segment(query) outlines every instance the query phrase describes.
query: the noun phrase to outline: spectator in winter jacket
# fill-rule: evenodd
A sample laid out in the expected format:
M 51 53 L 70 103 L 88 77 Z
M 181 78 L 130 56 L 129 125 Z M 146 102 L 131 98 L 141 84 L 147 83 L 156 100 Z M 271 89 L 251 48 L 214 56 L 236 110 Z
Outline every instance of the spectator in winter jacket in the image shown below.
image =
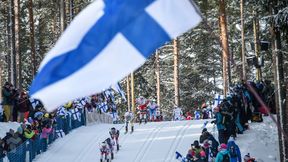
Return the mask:
M 7 153 L 9 150 L 9 145 L 7 144 L 7 140 L 11 137 L 13 136 L 14 132 L 14 130 L 10 129 L 9 132 L 8 131 L 3 139 L 2 139 L 4 143 L 4 149 Z
M 27 125 L 26 129 L 24 131 L 24 137 L 27 139 L 33 139 L 35 136 L 36 135 L 34 131 L 32 130 L 31 125 Z
M 208 132 L 207 128 L 204 128 L 202 131 L 202 133 L 200 137 L 200 143 L 202 143 L 206 140 L 208 140 L 212 141 L 212 146 L 211 146 L 214 151 L 219 152 L 217 151 L 219 144 L 217 140 L 216 140 L 212 134 Z
M 196 162 L 205 162 L 206 156 L 206 152 L 205 154 L 204 148 L 201 147 L 199 143 L 200 142 L 196 140 L 192 143 L 194 144 L 191 144 L 191 149 L 188 150 L 188 153 L 186 157 L 188 159 L 191 161 Z
M 228 142 L 227 146 L 230 156 L 230 162 L 242 162 L 241 159 L 241 154 L 240 150 L 238 146 L 235 142 L 233 138 L 230 137 Z
M 52 127 L 51 129 L 50 125 L 46 125 L 42 130 L 40 137 L 41 139 L 42 147 L 42 151 L 44 152 L 46 151 L 48 146 L 47 141 L 48 143 L 48 137 L 51 132 L 52 132 Z
M 11 121 L 13 120 L 12 116 L 13 110 L 13 98 L 12 100 L 13 93 L 11 88 L 11 84 L 7 82 L 4 85 L 3 89 L 2 87 L 2 103 L 4 111 L 6 121 Z
M 3 162 L 3 158 L 5 157 L 4 148 L 4 142 L 0 137 L 0 162 Z
M 9 146 L 9 150 L 11 151 L 15 149 L 16 149 L 16 147 L 20 146 L 20 145 L 22 142 L 21 138 L 19 137 L 19 133 L 17 132 L 13 134 L 13 136 L 8 139 L 7 138 L 7 143 Z
M 227 130 L 224 124 L 223 123 L 223 116 L 220 112 L 220 111 L 219 107 L 215 107 L 214 110 L 216 118 L 216 123 L 218 131 L 218 139 L 219 143 L 227 143 L 228 140 L 227 135 Z
M 215 151 L 212 147 L 212 141 L 208 140 L 206 140 L 203 142 L 203 146 L 206 156 L 205 162 L 214 162 L 218 151 Z
M 219 146 L 218 152 L 219 151 L 216 157 L 215 162 L 228 162 L 230 161 L 230 157 L 229 152 L 227 149 L 227 145 L 223 143 Z
M 18 114 L 17 119 L 18 122 L 24 122 L 24 118 L 28 118 L 29 114 L 28 116 L 29 110 L 33 109 L 32 108 L 32 105 L 29 99 L 28 100 L 28 96 L 26 92 L 22 92 L 18 101 L 17 102 L 17 110 Z

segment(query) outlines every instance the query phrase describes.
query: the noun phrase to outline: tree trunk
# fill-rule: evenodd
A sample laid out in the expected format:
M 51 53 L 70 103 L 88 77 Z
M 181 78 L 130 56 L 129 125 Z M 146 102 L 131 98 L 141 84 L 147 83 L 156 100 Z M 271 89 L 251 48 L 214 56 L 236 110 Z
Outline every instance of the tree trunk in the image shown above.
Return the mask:
M 30 42 L 31 50 L 32 66 L 32 76 L 34 76 L 35 75 L 37 70 L 35 69 L 37 68 L 36 65 L 37 65 L 36 61 L 36 57 L 35 42 L 35 36 L 34 38 L 35 34 L 34 24 L 33 9 L 33 1 L 31 0 L 29 0 L 29 5 L 28 9 L 29 13 L 29 17 L 30 33 Z
M 160 107 L 160 70 L 159 57 L 159 53 L 157 49 L 156 52 L 156 67 L 155 72 L 156 76 L 156 80 L 157 96 L 157 104 L 160 110 L 161 105 Z
M 60 27 L 61 35 L 64 31 L 66 26 L 66 13 L 65 10 L 66 12 L 65 7 L 65 3 L 66 5 L 65 0 L 61 0 L 59 1 L 60 5 Z
M 258 65 L 258 61 L 260 56 L 260 49 L 258 48 L 260 48 L 259 44 L 260 46 L 259 37 L 259 25 L 258 16 L 255 10 L 253 12 L 254 17 L 253 22 L 253 28 L 254 38 L 254 42 L 255 54 L 257 59 L 257 63 Z M 261 69 L 261 67 L 257 66 L 256 69 L 256 80 L 258 81 L 262 80 Z
M 240 0 L 240 4 L 241 20 L 241 46 L 242 44 L 241 48 L 242 64 L 242 80 L 246 81 L 247 77 L 246 76 L 246 63 L 245 48 L 245 34 L 244 30 L 245 32 L 244 15 L 244 0 Z
M 131 108 L 134 114 L 136 114 L 135 102 L 134 91 L 134 74 L 132 71 L 131 76 Z
M 288 134 L 288 125 L 287 121 L 288 113 L 288 109 L 286 107 L 286 87 L 284 79 L 283 60 L 283 55 L 281 51 L 281 40 L 280 29 L 277 28 L 273 31 L 275 31 L 275 39 L 276 55 L 276 61 L 277 75 L 277 79 L 278 91 L 277 91 L 279 107 L 279 112 L 281 125 L 286 135 Z M 283 134 L 282 135 L 282 139 L 284 143 L 283 145 L 284 161 L 287 161 L 288 159 L 288 139 L 285 138 Z
M 16 66 L 16 58 L 15 41 L 15 17 L 14 4 L 14 0 L 11 0 L 10 3 L 10 9 L 9 7 L 11 15 L 10 20 L 11 24 L 10 25 L 11 41 L 10 44 L 11 42 L 11 52 L 10 56 L 11 64 L 11 82 L 15 87 L 17 79 Z
M 3 73 L 2 68 L 3 62 L 1 58 L 0 59 L 0 91 L 1 91 L 0 95 L 0 99 L 2 99 L 2 75 Z
M 11 23 L 10 25 L 11 21 L 11 7 L 8 1 L 4 1 L 5 5 L 4 3 L 6 9 L 6 13 L 5 15 L 7 19 L 6 24 L 6 42 L 7 54 L 5 58 L 7 65 L 7 71 L 8 75 L 7 73 L 8 82 L 12 83 L 11 82 Z
M 179 95 L 179 81 L 178 66 L 179 62 L 178 64 L 179 59 L 178 56 L 179 56 L 178 49 L 178 42 L 177 38 L 173 40 L 174 54 L 174 86 L 175 94 L 174 92 L 175 100 L 175 106 L 179 107 L 177 106 L 179 106 L 179 100 L 180 102 Z
M 52 26 L 53 39 L 53 43 L 55 43 L 57 41 L 59 33 L 59 29 L 57 23 L 58 25 L 58 20 L 59 16 L 58 18 L 59 8 L 59 4 L 56 2 L 58 2 L 57 0 L 53 0 L 53 3 L 55 7 L 54 8 L 54 12 Z
M 229 46 L 228 42 L 227 25 L 226 19 L 225 4 L 225 0 L 219 0 L 220 5 L 219 3 L 220 20 L 220 24 L 219 22 L 221 33 L 221 40 L 222 50 L 223 68 L 223 88 L 224 96 L 226 96 L 228 91 L 229 86 L 229 82 L 230 78 L 228 72 L 229 74 L 229 69 L 228 71 L 229 65 Z
M 277 77 L 278 71 L 276 70 L 278 70 L 276 62 L 277 60 L 277 54 L 276 50 L 275 39 L 274 23 L 275 22 L 271 21 L 270 31 L 271 35 L 271 41 L 273 60 L 274 81 L 275 97 L 275 106 L 277 117 L 277 123 L 281 128 L 281 121 L 279 101 L 278 92 L 278 87 L 279 89 Z M 283 144 L 284 144 L 283 137 L 282 133 L 280 128 L 278 126 L 278 135 L 279 147 L 280 161 L 284 161 Z M 269 15 L 273 15 L 273 2 L 270 6 L 269 13 Z
M 70 24 L 73 19 L 74 17 L 74 0 L 69 0 L 69 12 Z
M 22 67 L 21 63 L 22 64 L 20 48 L 20 0 L 14 0 L 14 4 L 15 20 L 15 43 L 16 61 L 16 74 L 17 78 L 16 87 L 18 87 L 21 91 L 22 89 Z
M 133 111 L 131 110 L 130 99 L 130 93 L 131 95 L 130 89 L 130 85 L 129 76 L 127 76 L 126 81 L 126 86 L 127 94 L 126 92 L 127 96 L 127 104 L 128 108 L 126 109 L 129 111 Z

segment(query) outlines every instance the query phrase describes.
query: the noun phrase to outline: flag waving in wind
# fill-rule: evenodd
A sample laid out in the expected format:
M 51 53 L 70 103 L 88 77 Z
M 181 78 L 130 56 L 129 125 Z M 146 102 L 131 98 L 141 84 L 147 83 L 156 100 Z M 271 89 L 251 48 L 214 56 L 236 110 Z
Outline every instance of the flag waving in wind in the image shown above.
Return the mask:
M 30 95 L 42 101 L 48 111 L 52 111 L 58 106 L 70 100 L 102 91 L 102 90 L 111 86 L 144 63 L 145 61 L 155 50 L 166 42 L 176 37 L 197 25 L 201 21 L 201 17 L 192 0 L 95 0 L 74 19 L 57 42 L 55 46 L 49 52 L 40 65 L 39 70 L 30 88 Z

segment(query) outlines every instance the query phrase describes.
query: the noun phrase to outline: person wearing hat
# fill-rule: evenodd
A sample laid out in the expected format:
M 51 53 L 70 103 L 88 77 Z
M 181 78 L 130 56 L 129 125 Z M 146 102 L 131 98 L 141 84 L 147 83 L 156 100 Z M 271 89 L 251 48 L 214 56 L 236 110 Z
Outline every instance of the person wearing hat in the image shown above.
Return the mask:
M 238 145 L 235 143 L 234 138 L 230 137 L 228 141 L 227 147 L 230 155 L 231 160 L 229 161 L 234 162 L 242 162 L 240 149 Z
M 206 162 L 214 162 L 217 154 L 217 151 L 214 150 L 212 146 L 212 142 L 211 140 L 207 140 L 207 139 L 203 142 L 203 146 L 206 156 Z
M 227 145 L 224 143 L 220 144 L 220 145 L 218 149 L 219 153 L 218 151 L 215 161 L 216 162 L 230 162 L 230 158 L 229 151 L 227 149 Z
M 211 149 L 213 149 L 213 151 L 217 153 L 218 152 L 217 148 L 218 149 L 219 144 L 218 142 L 210 132 L 208 132 L 207 128 L 205 128 L 202 130 L 202 134 L 200 136 L 200 140 L 199 138 L 200 143 L 202 143 L 206 140 L 208 140 L 212 142 Z
M 21 92 L 19 100 L 17 102 L 17 106 L 16 106 L 18 117 L 17 115 L 17 120 L 20 124 L 20 122 L 24 122 L 24 118 L 28 118 L 29 114 L 29 110 L 33 109 L 32 108 L 32 105 L 28 97 L 27 93 L 23 91 L 24 92 Z
M 206 154 L 204 150 L 205 149 L 201 147 L 198 140 L 196 140 L 192 143 L 194 144 L 191 144 L 191 149 L 188 150 L 188 153 L 186 157 L 189 160 L 195 162 L 204 162 L 206 158 Z
M 4 111 L 5 119 L 8 123 L 8 121 L 12 121 L 13 119 L 12 120 L 13 104 L 12 96 L 13 94 L 11 88 L 11 84 L 8 82 L 6 82 L 3 87 L 2 90 L 2 103 Z

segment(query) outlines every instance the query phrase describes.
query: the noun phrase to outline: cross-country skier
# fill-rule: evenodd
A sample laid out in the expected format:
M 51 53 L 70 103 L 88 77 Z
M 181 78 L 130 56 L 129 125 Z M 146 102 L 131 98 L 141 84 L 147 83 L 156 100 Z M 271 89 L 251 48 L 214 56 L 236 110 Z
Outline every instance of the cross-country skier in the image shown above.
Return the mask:
M 110 136 L 113 141 L 116 141 L 117 151 L 119 150 L 119 142 L 118 141 L 120 133 L 119 130 L 118 130 L 114 127 L 112 127 L 109 132 Z
M 133 122 L 134 116 L 132 112 L 133 111 L 126 111 L 124 115 L 125 121 L 125 130 L 126 132 L 125 133 L 129 132 L 128 131 L 128 125 L 130 122 L 131 128 L 131 134 L 134 130 Z
M 115 143 L 112 139 L 111 141 L 111 138 L 107 138 L 104 142 L 106 142 L 107 146 L 108 145 L 111 155 L 111 160 L 115 159 L 114 158 L 114 147 L 112 147 L 116 144 Z
M 173 111 L 173 118 L 175 121 L 180 120 L 182 120 L 183 113 L 181 109 L 182 108 L 176 107 L 175 107 Z
M 101 143 L 100 146 L 100 151 L 101 157 L 100 158 L 100 162 L 110 162 L 110 151 L 109 147 L 105 141 Z
M 158 106 L 155 99 L 152 99 L 148 105 L 149 111 L 149 117 L 150 121 L 155 121 L 156 119 L 156 111 L 158 107 Z
M 147 122 L 147 106 L 149 102 L 147 99 L 142 96 L 140 96 L 140 97 L 136 99 L 136 103 L 138 104 L 137 108 L 139 111 L 139 122 L 141 125 L 141 123 L 143 119 L 146 124 Z

